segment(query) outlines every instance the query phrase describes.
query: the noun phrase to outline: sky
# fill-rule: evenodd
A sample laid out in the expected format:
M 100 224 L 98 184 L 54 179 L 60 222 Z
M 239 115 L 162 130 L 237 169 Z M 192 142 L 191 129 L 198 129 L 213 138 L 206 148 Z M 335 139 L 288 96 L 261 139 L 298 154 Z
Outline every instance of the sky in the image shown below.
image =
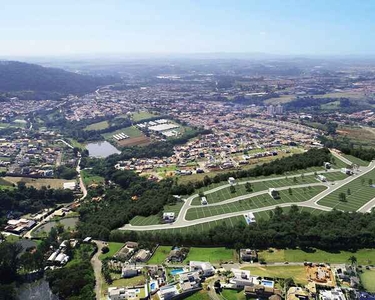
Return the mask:
M 129 54 L 148 53 L 152 54 L 219 53 L 263 53 L 287 55 L 375 55 L 375 1 L 319 0 L 270 0 L 264 1 L 242 0 L 193 0 L 151 0 L 66 0 L 62 1 L 22 0 L 11 1 L 1 0 L 0 17 L 0 56 L 40 56 Z

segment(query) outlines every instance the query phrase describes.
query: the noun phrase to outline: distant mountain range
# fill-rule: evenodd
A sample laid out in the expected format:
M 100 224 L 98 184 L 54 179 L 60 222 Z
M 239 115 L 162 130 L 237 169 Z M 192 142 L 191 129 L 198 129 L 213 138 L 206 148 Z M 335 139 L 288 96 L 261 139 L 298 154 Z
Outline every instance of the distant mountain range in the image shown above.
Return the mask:
M 116 79 L 113 77 L 96 77 L 69 72 L 60 69 L 43 67 L 35 64 L 31 64 L 15 61 L 0 61 L 0 93 L 6 93 L 18 96 L 27 95 L 27 98 L 35 96 L 37 100 L 50 97 L 55 98 L 59 96 L 70 94 L 81 94 L 93 91 L 99 86 L 115 83 Z

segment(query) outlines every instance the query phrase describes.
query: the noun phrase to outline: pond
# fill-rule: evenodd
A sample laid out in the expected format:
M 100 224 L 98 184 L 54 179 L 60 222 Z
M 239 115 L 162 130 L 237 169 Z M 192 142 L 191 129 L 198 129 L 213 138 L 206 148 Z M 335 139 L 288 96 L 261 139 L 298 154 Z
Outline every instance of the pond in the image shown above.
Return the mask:
M 103 141 L 103 142 L 90 143 L 86 145 L 86 148 L 89 152 L 89 157 L 105 158 L 113 154 L 117 154 L 121 153 L 120 151 L 107 141 Z
M 65 218 L 58 221 L 52 221 L 45 224 L 39 227 L 33 231 L 33 235 L 37 235 L 43 232 L 49 233 L 51 229 L 57 225 L 57 223 L 63 224 L 65 228 L 69 228 L 67 227 L 73 228 L 75 227 L 78 221 L 78 217 L 72 217 L 68 218 Z
M 50 289 L 48 283 L 44 278 L 31 283 L 25 283 L 20 286 L 17 291 L 18 297 L 19 300 L 27 300 L 25 299 L 32 300 L 58 300 L 58 296 L 54 295 Z

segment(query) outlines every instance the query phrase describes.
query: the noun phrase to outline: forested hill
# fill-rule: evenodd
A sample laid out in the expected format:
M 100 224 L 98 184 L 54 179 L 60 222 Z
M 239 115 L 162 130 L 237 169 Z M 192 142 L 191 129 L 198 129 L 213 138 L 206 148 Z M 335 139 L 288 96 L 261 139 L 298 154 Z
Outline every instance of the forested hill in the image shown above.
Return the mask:
M 22 91 L 26 97 L 27 92 L 37 95 L 41 99 L 43 95 L 54 94 L 64 95 L 69 94 L 80 94 L 94 91 L 98 86 L 113 83 L 116 81 L 114 77 L 95 77 L 83 75 L 65 71 L 61 69 L 43 67 L 38 65 L 14 61 L 0 61 L 0 93 L 8 92 L 14 95 L 20 95 L 22 100 Z

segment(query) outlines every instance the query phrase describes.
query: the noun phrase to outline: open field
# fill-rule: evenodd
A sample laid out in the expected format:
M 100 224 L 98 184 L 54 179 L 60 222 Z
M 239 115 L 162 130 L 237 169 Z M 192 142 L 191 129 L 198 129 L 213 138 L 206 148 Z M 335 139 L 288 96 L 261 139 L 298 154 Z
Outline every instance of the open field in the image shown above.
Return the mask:
M 325 211 L 313 208 L 307 207 L 299 207 L 299 211 L 302 212 L 306 212 L 310 213 L 314 215 L 319 215 L 323 213 L 325 213 Z M 258 212 L 254 213 L 256 220 L 262 219 L 264 220 L 268 220 L 270 217 L 270 211 L 274 211 L 272 210 L 268 210 L 266 211 Z M 283 207 L 282 209 L 285 214 L 286 214 L 289 212 L 290 208 L 291 207 Z
M 258 253 L 259 257 L 265 259 L 266 263 L 281 262 L 302 262 L 306 261 L 318 263 L 329 263 L 334 264 L 345 263 L 349 263 L 348 258 L 354 255 L 357 259 L 359 265 L 375 264 L 375 249 L 362 249 L 355 252 L 344 251 L 336 252 L 329 252 L 322 250 L 317 249 L 313 249 L 308 252 L 298 249 L 273 249 L 273 252 L 269 252 L 267 249 Z
M 125 146 L 146 145 L 150 143 L 150 139 L 143 134 L 138 128 L 134 126 L 129 126 L 131 127 L 126 127 L 118 130 L 103 134 L 103 138 L 107 140 L 113 140 L 119 145 L 125 147 Z M 129 136 L 130 137 L 121 141 L 115 141 L 113 137 L 113 135 L 118 134 L 123 133 Z
M 294 95 L 282 95 L 279 97 L 271 98 L 264 101 L 264 103 L 268 105 L 273 104 L 271 105 L 287 103 L 292 101 L 297 97 Z
M 211 300 L 210 296 L 209 296 L 207 291 L 205 290 L 201 290 L 186 298 L 184 299 L 187 300 Z
M 319 201 L 318 204 L 346 211 L 355 211 L 357 210 L 369 201 L 375 197 L 375 188 L 371 187 L 368 182 L 369 179 L 372 179 L 375 184 L 375 170 L 373 170 L 368 173 L 358 178 L 357 178 L 341 187 Z M 343 202 L 339 201 L 339 193 L 345 193 L 347 202 Z M 348 189 L 350 189 L 350 195 L 348 195 Z M 364 180 L 364 182 L 361 181 Z
M 150 144 L 151 142 L 150 138 L 149 138 L 145 136 L 140 136 L 142 137 L 136 137 L 123 140 L 118 142 L 118 146 L 119 145 L 123 147 L 138 146 L 144 146 Z
M 46 187 L 50 186 L 48 187 L 55 189 L 63 188 L 63 183 L 70 182 L 75 182 L 75 180 L 56 179 L 38 178 L 19 177 L 15 177 L 7 176 L 3 178 L 5 179 L 5 180 L 10 182 L 16 184 L 19 182 L 23 182 L 28 186 L 32 186 L 38 189 L 39 189 L 44 186 Z
M 342 156 L 351 161 L 351 162 L 360 166 L 368 166 L 369 164 L 369 162 L 363 160 L 353 156 L 352 155 L 342 154 Z
M 133 121 L 137 122 L 140 121 L 145 120 L 156 117 L 158 116 L 149 112 L 144 111 L 140 111 L 140 112 L 135 113 L 132 115 Z
M 109 252 L 105 254 L 101 254 L 99 255 L 99 259 L 102 260 L 108 257 L 112 257 L 115 254 L 121 249 L 124 244 L 125 243 L 109 242 L 108 244 Z
M 103 122 L 94 123 L 89 125 L 84 128 L 85 131 L 100 130 L 105 129 L 109 127 L 109 125 L 108 121 L 101 121 Z
M 104 178 L 100 176 L 96 175 L 93 175 L 90 170 L 82 170 L 81 174 L 83 181 L 86 187 L 87 186 L 93 184 L 104 184 Z
M 227 300 L 244 300 L 248 299 L 245 295 L 243 291 L 243 290 L 238 291 L 238 290 L 227 289 L 223 289 L 223 290 L 221 294 L 221 298 Z
M 130 224 L 136 226 L 143 226 L 161 224 L 161 220 L 160 216 L 156 215 L 152 215 L 147 217 L 139 216 L 135 216 L 131 221 L 130 219 Z M 163 212 L 173 212 L 175 213 L 175 217 L 177 217 L 184 203 L 183 202 L 179 202 L 174 205 L 166 205 L 163 210 Z
M 360 276 L 363 287 L 369 292 L 375 293 L 375 270 L 373 269 L 371 270 L 364 270 L 363 272 Z
M 348 137 L 353 143 L 357 145 L 361 145 L 365 147 L 368 146 L 375 146 L 375 132 L 373 128 L 369 127 L 365 127 L 345 126 L 341 126 L 337 129 L 337 133 L 339 133 L 341 137 Z
M 162 264 L 165 260 L 169 254 L 172 249 L 172 246 L 159 246 L 153 255 L 148 262 L 148 264 Z
M 308 282 L 307 278 L 307 274 L 304 266 L 262 266 L 256 267 L 250 266 L 242 268 L 242 269 L 250 271 L 252 276 L 270 277 L 281 278 L 293 278 L 297 284 L 307 284 Z
M 186 216 L 186 220 L 193 220 L 212 216 L 234 212 L 245 211 L 268 206 L 277 205 L 283 203 L 296 203 L 306 201 L 310 199 L 321 192 L 327 188 L 324 186 L 316 186 L 308 188 L 292 188 L 292 195 L 290 195 L 288 190 L 280 191 L 280 199 L 275 200 L 268 194 L 261 195 L 230 203 L 221 205 L 210 206 L 206 206 L 191 208 L 187 211 Z
M 115 279 L 112 282 L 109 286 L 104 279 L 102 280 L 101 285 L 101 295 L 100 299 L 108 299 L 105 295 L 105 293 L 107 293 L 109 287 L 131 287 L 139 285 L 144 285 L 145 283 L 145 277 L 142 275 L 136 276 L 132 278 L 120 278 L 120 274 L 112 273 L 111 274 L 111 278 Z M 143 298 L 145 295 L 145 293 L 144 289 L 140 289 L 140 294 Z
M 203 248 L 191 247 L 188 255 L 184 261 L 184 263 L 186 263 L 192 261 L 207 261 L 212 263 L 216 263 L 233 261 L 237 261 L 235 250 L 222 247 L 214 248 Z

